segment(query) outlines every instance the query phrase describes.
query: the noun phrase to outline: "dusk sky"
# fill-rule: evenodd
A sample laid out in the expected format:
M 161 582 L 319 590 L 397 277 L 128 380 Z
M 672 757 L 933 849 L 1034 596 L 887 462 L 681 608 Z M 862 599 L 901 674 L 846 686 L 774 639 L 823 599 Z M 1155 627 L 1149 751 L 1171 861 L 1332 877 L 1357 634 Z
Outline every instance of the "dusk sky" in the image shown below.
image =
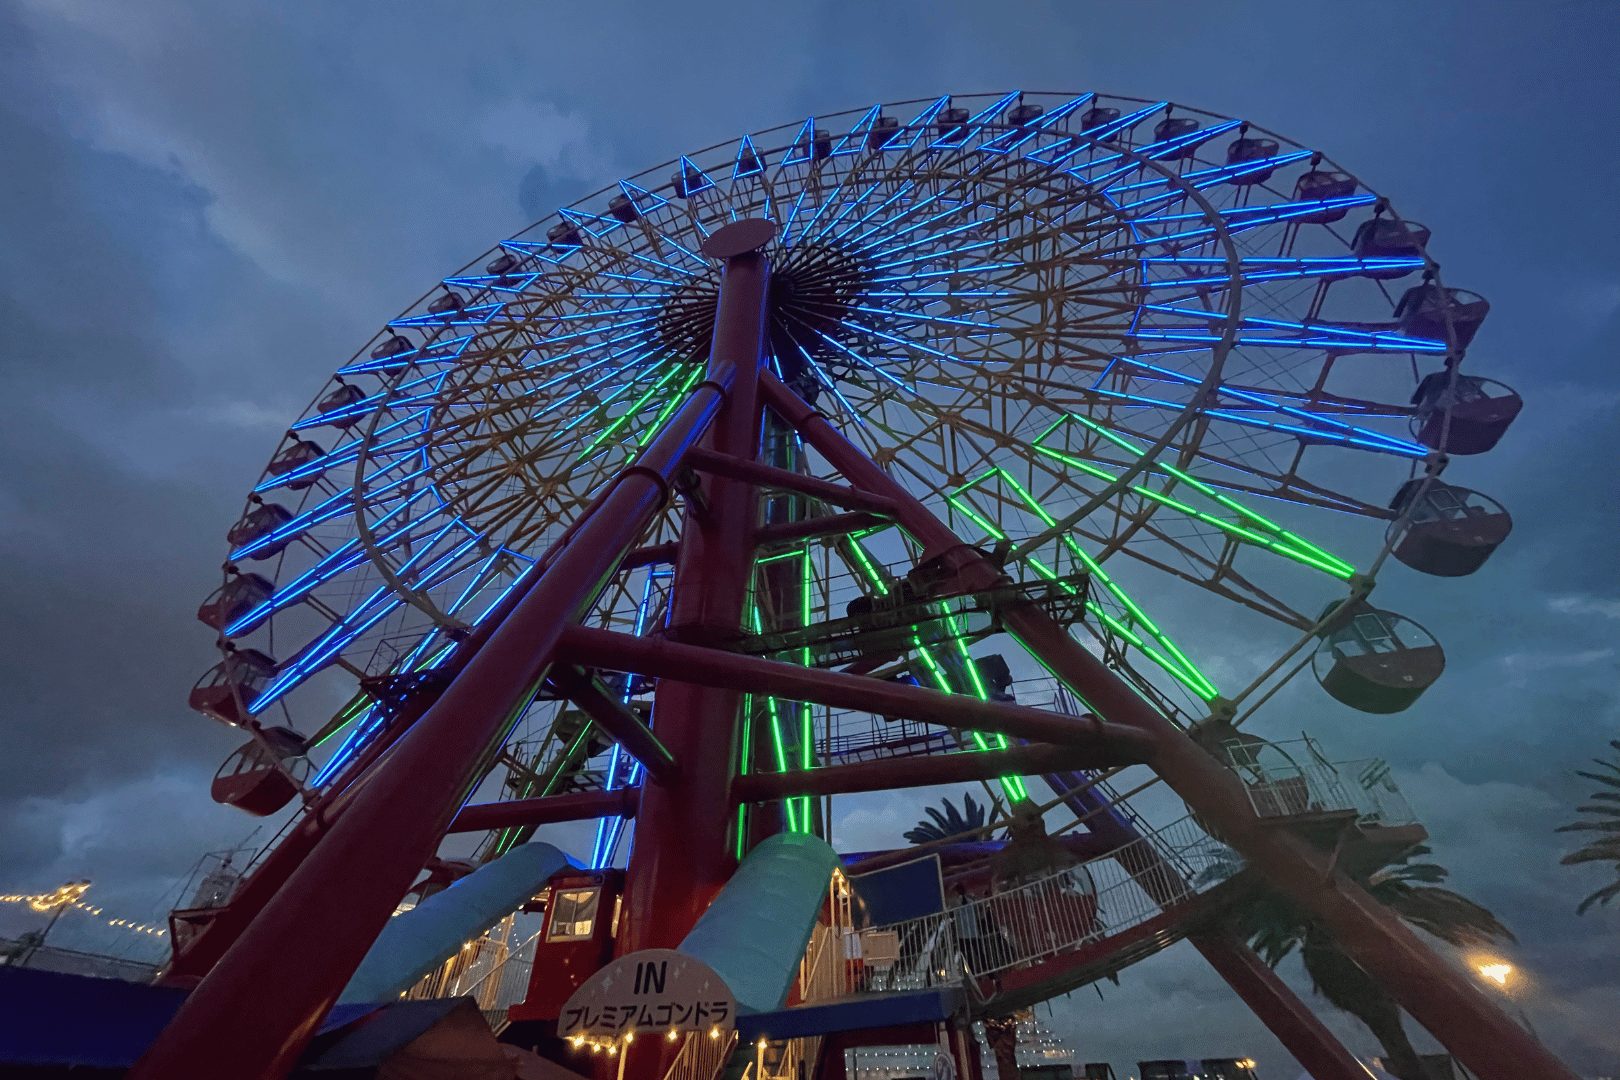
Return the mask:
M 1399 717 L 1359 716 L 1311 692 L 1279 698 L 1277 730 L 1309 729 L 1343 757 L 1387 757 L 1459 889 L 1496 911 L 1520 938 L 1507 952 L 1529 980 L 1519 1001 L 1539 1035 L 1583 1075 L 1620 1075 L 1620 904 L 1576 918 L 1575 905 L 1603 876 L 1556 865 L 1572 839 L 1554 834 L 1591 786 L 1573 773 L 1620 735 L 1620 560 L 1615 553 L 1620 404 L 1620 138 L 1620 7 L 1610 2 L 1110 3 L 320 4 L 0 1 L 0 366 L 7 390 L 0 482 L 0 893 L 30 891 L 87 876 L 106 909 L 157 921 L 200 853 L 241 843 L 253 823 L 208 799 L 208 778 L 239 738 L 185 709 L 185 691 L 212 661 L 211 636 L 193 612 L 218 579 L 224 533 L 288 424 L 375 326 L 488 245 L 617 178 L 740 133 L 873 102 L 992 90 L 1094 90 L 1180 102 L 1252 121 L 1324 150 L 1429 228 L 1448 283 L 1482 292 L 1494 308 L 1468 363 L 1518 388 L 1527 408 L 1497 451 L 1459 465 L 1460 480 L 1504 502 L 1517 523 L 1510 543 L 1479 573 L 1463 580 L 1394 576 L 1379 595 L 1438 634 L 1450 659 L 1444 680 Z M 1252 1054 L 1266 1080 L 1293 1080 L 1299 1069 L 1190 949 L 1182 945 L 1123 974 L 1123 984 L 1054 1003 L 1052 1024 L 1085 1060 Z M 156 943 L 64 917 L 61 944 L 153 955 Z M 1315 1002 L 1355 1051 L 1376 1052 L 1365 1032 Z M 32 925 L 14 908 L 0 907 L 0 936 Z M 1219 626 L 1185 632 L 1219 654 Z M 1308 994 L 1296 961 L 1284 971 Z

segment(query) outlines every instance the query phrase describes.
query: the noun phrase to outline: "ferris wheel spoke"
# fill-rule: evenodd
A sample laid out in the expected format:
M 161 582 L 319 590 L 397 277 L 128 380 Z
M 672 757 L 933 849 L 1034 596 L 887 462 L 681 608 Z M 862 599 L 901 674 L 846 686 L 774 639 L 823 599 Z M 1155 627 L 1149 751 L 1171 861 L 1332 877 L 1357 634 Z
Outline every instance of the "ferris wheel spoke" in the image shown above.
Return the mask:
M 369 630 L 408 602 L 386 584 L 374 590 L 331 627 L 305 646 L 279 672 L 274 680 L 248 704 L 248 713 L 256 715 L 331 662 L 345 649 Z M 483 536 L 475 532 L 430 562 L 424 559 L 451 530 L 468 528 L 458 518 L 448 523 L 414 556 L 401 566 L 398 576 L 403 580 L 415 580 L 422 588 L 447 566 L 478 543 Z
M 1088 552 L 1069 533 L 1064 533 L 1063 546 L 1119 605 L 1125 617 L 1110 615 L 1093 601 L 1087 601 L 1087 609 L 1200 699 L 1208 702 L 1219 692 L 1169 637 L 1152 621 Z M 984 530 L 989 538 L 998 541 L 1010 539 L 1003 527 L 964 500 L 967 492 L 982 489 L 988 481 L 997 481 L 1013 493 L 1012 503 L 1049 529 L 1057 523 L 1040 501 L 1005 468 L 994 466 L 977 479 L 947 494 L 947 502 Z M 1042 578 L 1063 584 L 1058 570 L 1025 551 L 1019 555 Z M 893 454 L 896 466 L 911 474 L 925 491 L 935 487 L 935 479 L 921 475 L 911 464 L 913 458 Z M 967 433 L 976 430 L 994 441 L 999 433 L 974 425 L 958 417 L 953 429 L 957 432 L 955 441 L 972 442 Z M 1038 455 L 1030 453 L 1025 462 L 1032 467 L 1041 467 Z M 997 505 L 1009 505 L 1005 495 L 996 498 Z M 979 450 L 980 458 L 989 458 L 993 455 Z
M 1323 214 L 1373 205 L 1378 198 L 1370 193 L 1330 199 L 1286 201 L 1279 203 L 1217 208 L 1217 212 L 1223 220 L 1221 227 L 1209 224 L 1188 228 L 1188 223 L 1207 221 L 1206 214 L 1199 212 L 1155 215 L 1136 219 L 1135 224 L 1139 227 L 1156 228 L 1164 225 L 1175 231 L 1150 233 L 1151 242 L 1161 245 L 1211 240 L 1222 230 L 1231 235 L 1270 225 L 1304 219 Z
M 1413 459 L 1425 459 L 1430 451 L 1426 446 L 1344 422 L 1318 412 L 1283 403 L 1258 393 L 1219 386 L 1195 402 L 1169 400 L 1157 396 L 1094 386 L 1090 390 L 1091 395 L 1137 406 L 1160 409 L 1180 414 L 1192 407 L 1203 417 L 1239 426 L 1275 432 L 1309 443 L 1329 444 Z M 1164 373 L 1165 369 L 1155 371 L 1154 384 L 1195 387 L 1199 380 Z M 1231 405 L 1220 404 L 1221 397 L 1233 400 Z M 1266 413 L 1273 414 L 1277 419 L 1267 419 Z
M 1145 144 L 1134 149 L 1135 156 L 1152 160 L 1160 160 L 1174 153 L 1194 150 L 1219 135 L 1240 127 L 1242 122 L 1237 120 L 1227 120 L 1180 135 Z M 1072 174 L 1094 187 L 1099 187 L 1118 177 L 1140 170 L 1143 166 L 1133 161 L 1128 161 L 1125 154 L 1117 153 L 1100 158 L 1095 158 L 1069 170 Z M 1108 172 L 1092 175 L 1089 170 L 1116 163 L 1124 162 Z
M 1244 256 L 1239 261 L 1238 275 L 1245 286 L 1266 282 L 1324 278 L 1333 279 L 1384 273 L 1406 273 L 1422 268 L 1425 264 L 1421 258 L 1401 257 L 1370 259 L 1350 257 L 1310 258 L 1266 256 Z M 1164 266 L 1186 271 L 1188 276 L 1148 279 L 1141 284 L 1144 289 L 1218 289 L 1232 285 L 1234 277 L 1231 273 L 1211 272 L 1203 268 L 1227 268 L 1227 260 L 1223 258 L 1179 256 L 1148 256 L 1140 261 L 1150 266 Z
M 263 622 L 275 613 L 303 599 L 318 587 L 403 545 L 408 544 L 440 513 L 442 507 L 435 507 L 427 514 L 405 521 L 388 534 L 376 538 L 368 548 L 357 539 L 350 539 L 331 551 L 311 568 L 279 588 L 269 597 L 226 625 L 222 632 L 228 638 L 240 636 Z M 431 487 L 426 487 L 403 499 L 373 524 L 375 529 L 394 523 L 430 494 L 436 494 Z
M 1151 469 L 1189 487 L 1239 516 L 1241 524 L 1230 522 L 1193 506 L 1164 490 L 1137 483 L 1129 484 L 1129 490 L 1138 496 L 1199 522 L 1237 541 L 1284 556 L 1338 578 L 1348 580 L 1355 575 L 1355 568 L 1347 562 L 1283 529 L 1257 512 L 1222 494 L 1173 465 L 1155 461 Z M 1031 446 L 1035 451 L 1112 486 L 1121 479 L 1118 473 L 1043 443 L 1059 427 L 1055 426 Z M 1085 418 L 1069 416 L 1071 422 L 1082 424 L 1128 447 L 1132 445 Z
M 408 368 L 430 363 L 454 364 L 460 361 L 463 354 L 476 338 L 476 334 L 464 334 L 439 342 L 424 345 L 380 358 L 370 358 L 340 367 L 336 372 L 338 376 L 375 373 Z
M 379 428 L 373 435 L 389 435 L 385 441 L 372 444 L 361 438 L 356 438 L 293 469 L 272 475 L 254 488 L 254 493 L 259 494 L 305 481 L 312 483 L 334 468 L 358 461 L 363 451 L 368 458 L 387 459 L 413 454 L 419 449 L 424 433 L 420 416 L 411 415 L 394 421 Z
M 1096 97 L 1095 93 L 1089 92 L 1073 98 L 1044 113 L 1032 122 L 1014 126 L 979 147 L 980 153 L 999 154 L 1009 154 L 1038 139 L 1051 128 L 1056 127 L 1082 106 L 1092 102 Z
M 1220 692 L 1157 625 L 1069 532 L 1063 534 L 1063 546 L 1116 605 L 1119 614 L 1110 614 L 1096 599 L 1086 598 L 1086 611 L 1204 702 L 1213 700 Z M 982 491 L 984 484 L 997 481 L 1011 489 L 1022 509 L 1050 526 L 1056 522 L 1036 498 L 1005 469 L 997 467 L 946 497 L 952 506 L 986 533 L 989 540 L 1008 541 L 1012 539 L 982 507 L 973 505 L 966 496 L 976 490 L 999 505 L 1004 499 Z M 1055 582 L 1068 591 L 1079 591 L 1079 587 L 1068 583 L 1057 569 L 1028 553 L 1016 556 L 1045 580 Z

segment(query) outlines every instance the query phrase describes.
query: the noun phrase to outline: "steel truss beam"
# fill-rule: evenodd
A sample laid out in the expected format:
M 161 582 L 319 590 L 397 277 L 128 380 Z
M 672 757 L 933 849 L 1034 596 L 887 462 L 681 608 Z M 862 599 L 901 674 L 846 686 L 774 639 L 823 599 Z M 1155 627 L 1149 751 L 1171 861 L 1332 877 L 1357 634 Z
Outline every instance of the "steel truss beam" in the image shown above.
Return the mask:
M 568 821 L 592 820 L 608 816 L 635 816 L 639 796 L 635 789 L 627 788 L 591 791 L 465 806 L 456 816 L 446 831 L 450 833 L 464 833 L 511 827 L 532 826 Z
M 755 544 L 760 546 L 804 540 L 833 535 L 842 535 L 857 531 L 891 525 L 892 521 L 888 517 L 866 512 L 846 513 L 812 517 L 798 521 L 764 525 L 756 530 L 754 536 Z
M 1370 1080 L 1371 1072 L 1356 1059 L 1263 961 L 1247 945 L 1232 937 L 1229 930 L 1220 927 L 1192 933 L 1190 940 L 1204 958 L 1253 1011 L 1314 1080 Z
M 756 773 L 736 778 L 731 788 L 739 802 L 765 801 L 804 795 L 822 796 L 992 779 L 1010 775 L 1036 775 L 1051 770 L 1084 769 L 1094 767 L 1098 754 L 1093 750 L 1073 747 L 1030 744 L 1003 750 L 972 751 L 863 762 L 815 769 L 772 773 Z
M 202 980 L 130 1074 L 135 1080 L 208 1075 L 275 1077 L 289 1072 L 422 866 L 432 857 L 458 809 L 540 685 L 562 627 L 586 613 L 627 552 L 670 498 L 684 455 L 714 420 L 736 377 L 736 368 L 718 365 L 637 459 L 607 484 L 588 510 L 541 558 L 534 584 L 436 701 L 355 789 L 346 809 Z
M 555 665 L 549 675 L 549 681 L 561 693 L 578 706 L 604 731 L 618 741 L 621 747 L 639 762 L 658 783 L 669 783 L 679 769 L 675 757 L 632 709 L 609 693 L 599 679 L 577 668 L 565 665 Z
M 688 464 L 694 469 L 730 479 L 750 482 L 759 486 L 800 493 L 850 511 L 863 511 L 886 517 L 893 516 L 893 500 L 854 488 L 742 458 L 717 453 L 698 446 L 688 457 Z
M 569 626 L 559 638 L 555 657 L 566 662 L 634 672 L 661 679 L 673 679 L 841 708 L 862 710 L 955 729 L 991 732 L 1090 751 L 1086 768 L 1146 761 L 1155 745 L 1155 737 L 1134 728 L 1089 717 L 1075 717 L 1008 703 L 990 701 L 835 671 L 822 670 L 686 644 L 577 626 Z

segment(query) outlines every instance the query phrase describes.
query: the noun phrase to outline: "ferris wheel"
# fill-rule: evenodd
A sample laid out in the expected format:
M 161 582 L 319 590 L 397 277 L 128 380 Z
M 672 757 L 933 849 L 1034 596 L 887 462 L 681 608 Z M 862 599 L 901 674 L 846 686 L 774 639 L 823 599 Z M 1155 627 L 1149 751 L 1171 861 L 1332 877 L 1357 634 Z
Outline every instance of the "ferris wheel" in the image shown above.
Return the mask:
M 770 365 L 918 499 L 996 557 L 1020 585 L 1069 599 L 1073 627 L 1167 717 L 1236 723 L 1305 666 L 1339 702 L 1376 713 L 1404 709 L 1442 672 L 1444 654 L 1426 631 L 1367 597 L 1388 555 L 1424 574 L 1469 574 L 1506 536 L 1511 519 L 1491 498 L 1438 478 L 1449 456 L 1490 450 L 1521 406 L 1513 391 L 1461 365 L 1489 304 L 1439 281 L 1427 232 L 1321 153 L 1247 124 L 1174 104 L 1096 95 L 1015 93 L 922 100 L 815 117 L 717 144 L 605 188 L 497 246 L 441 281 L 344 363 L 289 429 L 228 535 L 225 581 L 197 613 L 217 634 L 224 656 L 191 693 L 191 706 L 252 736 L 215 779 L 215 798 L 261 815 L 323 790 L 385 737 L 403 698 L 433 675 L 606 481 L 639 453 L 701 376 L 713 327 L 720 261 L 703 254 L 704 239 L 734 220 L 771 220 Z M 752 629 L 759 635 L 891 606 L 903 592 L 904 541 L 878 524 L 830 542 L 788 544 L 762 555 Z M 509 761 L 546 789 L 634 782 L 612 741 L 584 735 L 553 702 L 538 700 L 518 726 Z M 1264 660 L 1217 684 L 1162 605 L 1180 589 L 1218 600 L 1268 651 Z M 669 593 L 667 565 L 623 567 L 591 616 L 602 626 L 655 633 Z M 900 650 L 919 681 L 964 693 L 985 690 L 961 632 L 953 644 Z M 777 719 L 778 765 L 825 763 L 828 719 Z M 784 435 L 773 463 L 814 473 L 816 457 Z M 676 536 L 673 509 L 644 541 L 649 552 Z M 766 504 L 767 521 L 788 521 L 806 511 L 784 498 Z M 831 654 L 800 634 L 796 656 L 815 665 Z M 611 857 L 615 830 L 603 830 L 595 858 Z M 774 580 L 795 577 L 791 612 Z
M 175 915 L 173 980 L 202 979 L 135 1073 L 164 1077 L 227 1059 L 270 1076 L 287 1072 L 408 892 L 524 865 L 537 827 L 593 822 L 586 884 L 618 883 L 610 922 L 580 913 L 607 893 L 569 892 L 565 947 L 587 933 L 604 950 L 575 976 L 683 943 L 716 903 L 776 948 L 774 975 L 809 972 L 810 955 L 752 890 L 801 855 L 796 927 L 814 936 L 850 907 L 843 858 L 829 845 L 836 795 L 999 780 L 1007 836 L 993 854 L 948 835 L 959 899 L 999 936 L 956 930 L 944 902 L 890 942 L 925 986 L 954 970 L 979 1016 L 998 1016 L 1113 973 L 1186 935 L 1314 1074 L 1352 1080 L 1366 1071 L 1212 920 L 1258 881 L 1310 911 L 1407 1012 L 1486 1078 L 1568 1072 L 1346 876 L 1345 860 L 1411 844 L 1422 828 L 1383 807 L 1388 769 L 1356 777 L 1377 805 L 1365 812 L 1313 747 L 1285 749 L 1241 727 L 1305 671 L 1343 707 L 1379 714 L 1408 709 L 1445 669 L 1440 643 L 1372 590 L 1394 561 L 1417 573 L 1459 578 L 1479 569 L 1512 529 L 1499 503 L 1442 477 L 1453 458 L 1489 452 L 1521 410 L 1519 395 L 1464 363 L 1489 303 L 1441 281 L 1427 231 L 1321 153 L 1251 125 L 1160 100 L 1020 92 L 916 100 L 808 118 L 684 155 L 583 198 L 447 275 L 343 363 L 285 435 L 228 534 L 223 583 L 198 609 L 222 655 L 190 692 L 191 707 L 248 736 L 214 778 L 213 797 L 257 816 L 287 812 L 287 826 L 224 905 Z M 553 971 L 535 962 L 526 1007 L 558 1034 Z M 1175 823 L 1152 826 L 1136 794 L 1161 780 L 1185 806 Z M 683 1047 L 704 1047 L 718 1076 L 731 1045 L 694 1027 Z M 673 1028 L 637 1045 L 636 1076 L 654 1075 L 653 1047 L 680 1037 Z M 1049 835 L 1044 815 L 1064 806 L 1086 834 Z M 865 870 L 916 855 L 897 848 L 860 857 Z M 1108 784 L 1124 768 L 1152 774 L 1123 794 Z M 1024 654 L 1051 674 L 1032 694 Z

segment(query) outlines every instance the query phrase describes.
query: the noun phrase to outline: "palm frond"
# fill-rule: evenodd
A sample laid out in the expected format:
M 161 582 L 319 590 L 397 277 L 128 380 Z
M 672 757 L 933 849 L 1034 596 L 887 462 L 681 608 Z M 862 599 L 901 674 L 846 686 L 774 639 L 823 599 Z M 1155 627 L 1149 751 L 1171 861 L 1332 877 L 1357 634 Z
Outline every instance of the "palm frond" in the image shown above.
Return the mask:
M 1577 907 L 1577 914 L 1583 914 L 1594 904 L 1605 906 L 1620 893 L 1620 877 L 1617 880 L 1597 890 L 1585 898 Z
M 904 838 L 914 845 L 945 840 L 982 828 L 988 820 L 986 808 L 975 800 L 971 794 L 965 794 L 960 810 L 949 798 L 943 799 L 939 806 L 925 807 L 926 818 L 904 834 Z
M 1595 904 L 1605 905 L 1615 896 L 1620 894 L 1620 739 L 1611 739 L 1608 744 L 1616 753 L 1616 760 L 1597 758 L 1593 760 L 1601 771 L 1577 770 L 1577 775 L 1613 790 L 1599 790 L 1588 796 L 1589 801 L 1577 807 L 1577 813 L 1588 815 L 1586 819 L 1559 826 L 1555 831 L 1561 833 L 1594 833 L 1601 834 L 1559 860 L 1562 865 L 1578 865 L 1597 862 L 1614 862 L 1615 880 L 1593 892 L 1578 905 L 1577 912 L 1582 914 Z
M 1403 920 L 1453 945 L 1465 946 L 1517 941 L 1511 931 L 1488 909 L 1452 890 L 1430 886 L 1407 889 L 1388 904 Z
M 1585 863 L 1613 861 L 1620 865 L 1620 840 L 1594 842 L 1564 856 L 1560 861 L 1560 865 L 1576 865 Z
M 1612 821 L 1585 821 L 1573 823 L 1558 827 L 1555 831 L 1560 832 L 1577 832 L 1586 831 L 1615 832 L 1620 833 L 1620 819 Z

